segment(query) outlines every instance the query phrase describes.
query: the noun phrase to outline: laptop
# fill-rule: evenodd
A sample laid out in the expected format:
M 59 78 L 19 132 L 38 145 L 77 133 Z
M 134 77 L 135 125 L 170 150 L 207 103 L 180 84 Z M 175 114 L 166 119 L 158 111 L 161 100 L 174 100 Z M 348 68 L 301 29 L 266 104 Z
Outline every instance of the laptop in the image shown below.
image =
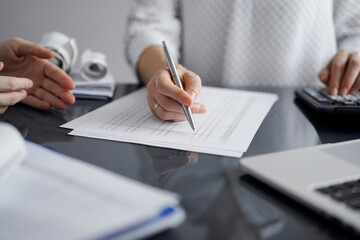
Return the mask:
M 244 158 L 240 160 L 240 164 L 243 170 L 253 176 L 287 195 L 319 212 L 360 232 L 360 139 L 340 143 L 319 145 L 306 148 L 280 152 Z

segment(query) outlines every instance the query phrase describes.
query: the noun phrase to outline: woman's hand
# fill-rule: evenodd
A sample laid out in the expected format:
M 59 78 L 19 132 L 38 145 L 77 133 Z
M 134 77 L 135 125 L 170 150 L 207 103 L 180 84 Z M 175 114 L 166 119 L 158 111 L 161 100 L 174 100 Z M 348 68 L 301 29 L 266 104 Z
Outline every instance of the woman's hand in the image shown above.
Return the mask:
M 328 64 L 319 74 L 319 77 L 322 82 L 328 85 L 330 94 L 334 95 L 341 94 L 339 95 L 353 94 L 357 92 L 360 88 L 360 52 L 350 52 L 346 50 L 340 50 Z
M 3 114 L 9 106 L 13 105 L 22 100 L 27 96 L 27 94 L 26 90 L 30 89 L 33 85 L 32 81 L 28 80 L 30 79 L 23 78 L 0 76 L 0 114 Z M 0 73 L 3 68 L 4 68 L 4 64 L 0 61 Z
M 161 69 L 157 72 L 154 75 L 147 84 L 148 94 L 147 98 L 149 106 L 152 112 L 162 120 L 179 121 L 183 121 L 187 119 L 182 108 L 181 104 L 191 108 L 192 113 L 196 114 L 198 113 L 206 113 L 206 108 L 203 104 L 195 103 L 195 101 L 201 90 L 201 80 L 199 76 L 180 65 L 177 65 L 177 70 L 183 86 L 184 90 L 182 90 L 173 83 L 170 72 L 167 68 Z

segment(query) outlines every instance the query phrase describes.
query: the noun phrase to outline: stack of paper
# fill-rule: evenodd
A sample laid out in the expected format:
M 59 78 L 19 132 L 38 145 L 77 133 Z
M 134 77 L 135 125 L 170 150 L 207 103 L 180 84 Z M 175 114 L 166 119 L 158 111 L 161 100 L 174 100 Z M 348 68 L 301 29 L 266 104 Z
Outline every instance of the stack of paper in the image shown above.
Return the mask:
M 146 97 L 147 93 L 145 88 L 139 90 L 104 106 L 81 117 L 63 125 L 61 127 L 73 129 L 73 131 L 68 134 L 72 135 L 104 139 L 144 144 L 154 146 L 206 153 L 235 157 L 241 157 L 248 147 L 258 128 L 276 100 L 277 96 L 273 94 L 208 87 L 203 87 L 202 91 L 197 101 L 206 105 L 207 109 L 207 113 L 203 114 L 193 114 L 196 127 L 196 133 L 193 132 L 187 121 L 181 122 L 176 122 L 162 121 L 152 114 L 148 106 Z
M 29 153 L 27 159 L 0 184 L 0 239 L 14 240 L 21 239 L 59 239 L 63 240 L 72 239 L 140 239 L 168 228 L 177 227 L 185 219 L 185 214 L 178 201 L 176 195 L 142 184 L 86 163 L 58 154 L 33 143 L 27 142 L 26 146 Z
M 102 79 L 97 81 L 93 81 L 91 82 L 83 80 L 80 74 L 76 73 L 70 75 L 74 81 L 76 88 L 72 91 L 76 98 L 95 99 L 105 99 L 112 98 L 114 93 L 115 85 L 115 81 L 113 75 L 109 73 Z

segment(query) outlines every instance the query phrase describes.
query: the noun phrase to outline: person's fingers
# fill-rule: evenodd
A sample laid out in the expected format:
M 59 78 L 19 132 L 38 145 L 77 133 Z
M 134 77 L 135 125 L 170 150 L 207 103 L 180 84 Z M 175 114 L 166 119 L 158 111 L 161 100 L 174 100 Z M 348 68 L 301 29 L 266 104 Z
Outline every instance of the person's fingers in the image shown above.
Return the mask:
M 186 119 L 186 117 L 181 107 L 181 112 L 168 111 L 168 110 L 164 108 L 150 95 L 148 95 L 148 103 L 149 107 L 153 113 L 154 114 L 159 118 L 166 121 L 174 121 L 174 122 L 187 120 Z M 192 113 L 196 114 L 201 113 L 205 113 L 206 109 L 204 105 L 199 103 L 194 103 L 191 108 Z
M 343 79 L 341 80 L 339 94 L 342 95 L 346 95 L 352 87 L 360 72 L 360 53 L 356 52 L 350 54 L 347 65 L 345 73 Z
M 360 90 L 360 74 L 359 74 L 351 89 L 350 88 L 350 93 L 353 94 L 354 94 L 358 91 Z
M 206 106 L 204 104 L 198 103 L 193 103 L 191 107 L 191 111 L 193 114 L 197 114 L 206 113 Z
M 184 113 L 180 113 L 167 111 L 158 104 L 155 99 L 148 95 L 148 104 L 151 110 L 154 114 L 155 115 L 162 120 L 169 121 L 182 121 L 186 120 L 186 117 Z
M 156 116 L 160 118 L 161 120 L 168 121 L 173 121 L 175 122 L 180 121 L 184 121 L 186 120 L 186 116 L 182 113 L 171 112 L 167 111 L 160 106 L 156 108 L 155 112 Z
M 0 72 L 4 67 L 4 63 L 2 62 L 0 62 Z
M 340 50 L 335 56 L 332 61 L 331 64 L 330 76 L 329 85 L 329 93 L 332 95 L 337 95 L 338 93 L 339 85 L 342 78 L 344 74 L 347 63 L 348 62 L 349 52 L 345 50 Z
M 0 106 L 9 106 L 13 105 L 17 103 L 26 97 L 27 94 L 25 90 L 17 90 L 19 91 L 4 92 L 0 93 Z
M 52 51 L 46 49 L 40 45 L 20 38 L 15 38 L 10 40 L 10 44 L 12 45 L 13 49 L 18 56 L 32 55 L 33 56 L 40 58 L 49 59 L 54 57 L 55 53 Z
M 72 79 L 61 69 L 55 65 L 49 62 L 46 62 L 44 68 L 44 75 L 48 78 L 53 80 L 63 87 L 64 88 L 69 90 L 73 90 L 75 87 L 75 85 Z
M 186 72 L 180 71 L 179 72 L 179 73 L 184 82 L 183 87 L 186 92 L 190 95 L 193 101 L 195 101 L 201 91 L 201 78 L 196 74 L 190 71 L 184 71 Z
M 171 79 L 170 72 L 167 70 L 161 70 L 161 71 L 157 73 L 154 79 L 148 83 L 148 90 L 157 92 L 161 94 L 169 97 L 185 105 L 186 106 L 191 106 L 192 102 L 192 99 L 188 93 L 178 87 L 173 83 Z M 150 84 L 153 80 L 154 83 L 155 84 Z
M 165 110 L 169 112 L 184 113 L 184 111 L 180 103 L 170 98 L 163 95 L 157 94 L 156 93 L 153 97 L 158 104 Z M 206 111 L 206 106 L 200 103 L 193 103 L 191 107 L 192 114 L 193 113 L 205 113 Z
M 171 98 L 160 94 L 155 92 L 154 94 L 153 92 L 153 97 L 158 104 L 167 111 L 182 113 L 183 111 L 180 103 Z
M 42 88 L 38 88 L 33 92 L 33 96 L 34 95 L 40 99 L 48 102 L 57 109 L 62 110 L 66 109 L 66 107 L 67 105 L 60 99 L 56 97 L 56 96 Z
M 51 108 L 51 104 L 49 102 L 42 100 L 37 97 L 33 95 L 29 95 L 24 99 L 22 100 L 22 104 L 23 103 L 32 107 L 42 110 L 49 110 Z
M 157 105 L 157 103 L 149 93 L 148 92 L 147 99 L 148 105 L 152 113 L 155 114 L 155 111 L 157 107 L 156 103 Z
M 0 114 L 6 113 L 4 112 L 7 110 L 8 106 L 2 106 L 4 107 L 0 107 Z
M 190 93 L 190 94 L 176 86 L 172 81 L 170 73 L 167 69 L 160 70 L 150 81 L 147 85 L 148 91 L 148 103 L 151 110 L 156 116 L 163 120 L 176 121 L 182 121 L 187 119 L 182 108 L 181 104 L 187 106 L 191 106 L 193 102 L 201 91 L 201 81 L 200 77 L 184 68 L 179 68 L 179 74 L 183 80 L 183 84 Z M 193 113 L 202 113 L 206 112 L 206 107 L 202 104 L 198 103 L 194 103 L 191 109 Z
M 331 60 L 320 72 L 318 76 L 321 81 L 325 84 L 328 84 L 330 77 L 330 72 Z
M 57 83 L 51 80 L 52 79 L 45 78 L 42 85 L 43 88 L 52 93 L 56 96 L 60 98 L 67 104 L 74 104 L 75 102 L 75 98 L 73 94 L 69 91 L 65 89 Z
M 7 92 L 20 90 L 27 89 L 31 88 L 33 86 L 33 82 L 30 80 L 26 78 L 21 78 L 6 76 L 0 76 L 0 92 Z

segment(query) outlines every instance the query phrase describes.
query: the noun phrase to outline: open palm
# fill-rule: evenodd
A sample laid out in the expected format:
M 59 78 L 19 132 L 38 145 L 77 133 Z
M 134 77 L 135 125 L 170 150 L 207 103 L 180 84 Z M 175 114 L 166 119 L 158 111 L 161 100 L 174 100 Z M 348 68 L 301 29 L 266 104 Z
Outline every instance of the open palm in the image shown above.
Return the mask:
M 44 110 L 50 109 L 52 106 L 58 109 L 65 109 L 67 104 L 73 104 L 75 101 L 74 95 L 69 91 L 75 88 L 74 84 L 71 78 L 62 70 L 47 60 L 54 57 L 54 53 L 38 45 L 22 39 L 11 39 L 0 44 L 0 61 L 5 62 L 5 67 L 1 73 L 3 75 L 21 77 L 30 79 L 33 83 L 33 87 L 27 90 L 27 96 L 22 102 L 33 107 Z

